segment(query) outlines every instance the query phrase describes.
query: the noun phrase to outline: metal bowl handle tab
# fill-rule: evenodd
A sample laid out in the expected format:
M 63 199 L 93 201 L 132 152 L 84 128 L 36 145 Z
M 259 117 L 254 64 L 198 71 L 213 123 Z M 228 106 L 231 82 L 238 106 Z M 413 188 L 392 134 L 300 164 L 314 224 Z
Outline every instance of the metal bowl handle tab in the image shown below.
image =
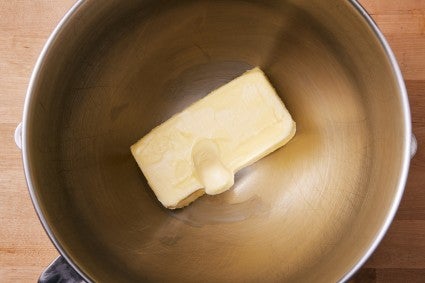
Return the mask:
M 43 272 L 39 278 L 38 283 L 60 283 L 58 282 L 65 283 L 87 283 L 69 264 L 64 257 L 60 256 L 54 261 L 50 264 L 44 272 Z
M 19 123 L 16 129 L 15 128 L 14 138 L 16 146 L 20 149 L 22 149 L 22 123 Z
M 418 147 L 417 140 L 414 134 L 412 134 L 411 141 L 411 146 L 410 150 L 411 158 L 413 158 L 417 152 Z

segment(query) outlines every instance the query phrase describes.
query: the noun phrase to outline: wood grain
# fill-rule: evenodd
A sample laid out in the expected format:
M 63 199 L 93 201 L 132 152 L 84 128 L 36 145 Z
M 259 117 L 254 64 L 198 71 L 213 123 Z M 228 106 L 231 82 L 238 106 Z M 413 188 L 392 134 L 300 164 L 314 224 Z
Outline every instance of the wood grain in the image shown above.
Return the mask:
M 63 15 L 72 5 L 76 1 L 52 0 L 14 0 L 12 1 L 0 1 L 0 135 L 0 276 L 0 282 L 35 282 L 42 271 L 58 254 L 43 230 L 32 206 L 27 189 L 23 172 L 20 152 L 15 145 L 13 138 L 15 127 L 21 121 L 23 104 L 28 81 L 33 67 L 45 41 Z
M 419 149 L 411 164 L 410 172 L 403 199 L 394 221 L 384 239 L 376 251 L 358 274 L 353 278 L 353 282 L 425 282 L 425 152 L 424 148 L 425 144 L 425 15 L 425 0 L 408 0 L 404 1 L 390 0 L 360 0 L 361 4 L 368 10 L 386 37 L 398 60 L 405 79 L 411 106 L 413 131 L 417 137 Z
M 58 254 L 43 230 L 33 209 L 26 187 L 20 154 L 13 141 L 13 133 L 21 118 L 25 92 L 31 71 L 45 41 L 64 13 L 74 4 L 75 0 L 10 0 L 0 2 L 0 99 L 0 195 L 0 282 L 35 282 L 41 272 Z M 354 278 L 351 282 L 425 282 L 425 177 L 425 150 L 421 150 L 425 145 L 425 0 L 360 0 L 361 4 L 368 10 L 387 38 L 399 62 L 406 81 L 412 110 L 413 129 L 419 143 L 419 151 L 413 160 L 405 194 L 395 220 L 383 241 L 371 258 Z

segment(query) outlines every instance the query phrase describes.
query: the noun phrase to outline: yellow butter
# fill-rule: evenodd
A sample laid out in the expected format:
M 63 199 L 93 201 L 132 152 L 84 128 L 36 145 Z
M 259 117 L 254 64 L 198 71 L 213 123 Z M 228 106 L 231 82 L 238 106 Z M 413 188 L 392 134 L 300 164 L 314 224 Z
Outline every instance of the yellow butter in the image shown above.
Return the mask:
M 131 151 L 148 182 L 160 202 L 167 208 L 178 208 L 186 205 L 205 193 L 212 195 L 224 192 L 234 184 L 234 174 L 240 169 L 249 165 L 287 143 L 295 135 L 295 124 L 289 113 L 262 71 L 256 67 L 211 93 L 155 128 L 131 147 Z

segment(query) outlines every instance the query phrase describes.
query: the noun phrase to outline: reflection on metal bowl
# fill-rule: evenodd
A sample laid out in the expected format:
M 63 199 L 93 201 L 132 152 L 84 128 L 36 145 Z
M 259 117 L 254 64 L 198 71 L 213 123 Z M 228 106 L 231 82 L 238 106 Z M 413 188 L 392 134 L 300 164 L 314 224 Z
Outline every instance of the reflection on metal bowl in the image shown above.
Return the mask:
M 409 166 L 411 130 L 407 96 L 396 62 L 384 39 L 370 19 L 355 1 L 316 0 L 248 1 L 104 1 L 89 0 L 78 2 L 51 37 L 34 71 L 27 97 L 22 131 L 24 164 L 30 192 L 43 225 L 61 253 L 86 280 L 98 282 L 166 281 L 245 282 L 253 281 L 332 282 L 347 279 L 367 258 L 379 242 L 389 225 L 400 201 Z M 219 196 L 204 196 L 183 210 L 169 211 L 159 204 L 130 154 L 129 146 L 154 127 L 219 86 L 257 65 L 264 70 L 297 123 L 297 135 L 286 146 L 238 173 L 233 189 Z

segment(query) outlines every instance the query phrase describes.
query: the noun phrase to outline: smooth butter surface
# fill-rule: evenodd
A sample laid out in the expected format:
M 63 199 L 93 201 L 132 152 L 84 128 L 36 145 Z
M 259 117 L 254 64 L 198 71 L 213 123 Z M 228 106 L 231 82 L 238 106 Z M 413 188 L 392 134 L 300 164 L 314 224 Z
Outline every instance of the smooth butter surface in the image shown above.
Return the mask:
M 229 189 L 233 184 L 233 175 L 242 168 L 249 165 L 282 146 L 292 138 L 295 133 L 295 125 L 289 113 L 262 71 L 257 67 L 219 88 L 155 128 L 131 147 L 131 151 L 148 182 L 158 199 L 165 207 L 174 208 L 185 206 L 205 192 L 209 194 L 217 194 Z

